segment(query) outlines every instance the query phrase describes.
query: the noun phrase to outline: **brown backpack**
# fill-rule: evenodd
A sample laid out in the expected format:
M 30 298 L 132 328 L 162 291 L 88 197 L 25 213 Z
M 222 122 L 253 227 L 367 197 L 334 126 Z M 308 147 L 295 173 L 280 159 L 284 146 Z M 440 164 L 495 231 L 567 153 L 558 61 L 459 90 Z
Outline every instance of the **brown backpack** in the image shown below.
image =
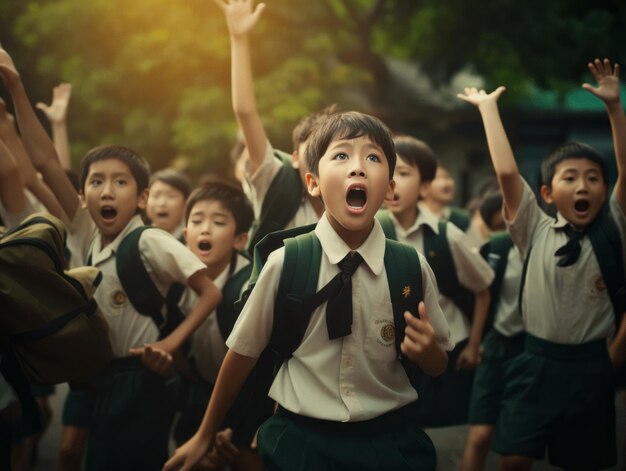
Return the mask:
M 112 354 L 108 331 L 108 326 L 93 297 L 94 292 L 101 279 L 101 273 L 95 267 L 82 267 L 65 271 L 64 249 L 66 232 L 62 222 L 49 214 L 34 214 L 0 236 L 0 346 L 13 352 L 25 376 L 30 382 L 38 384 L 50 384 L 81 381 L 96 372 L 109 366 Z

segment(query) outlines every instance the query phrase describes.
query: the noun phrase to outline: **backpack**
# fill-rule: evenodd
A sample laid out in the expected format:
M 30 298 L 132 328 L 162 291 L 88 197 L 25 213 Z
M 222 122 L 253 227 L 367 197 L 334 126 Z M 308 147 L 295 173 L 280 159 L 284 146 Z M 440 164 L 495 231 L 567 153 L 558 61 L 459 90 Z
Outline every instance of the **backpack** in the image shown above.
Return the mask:
M 501 291 L 502 284 L 508 263 L 509 252 L 513 246 L 513 242 L 510 236 L 507 232 L 500 232 L 491 235 L 486 243 L 481 246 L 480 253 L 493 270 L 495 275 L 492 283 L 489 288 L 490 290 L 490 304 L 487 319 L 485 323 L 485 333 L 492 327 L 494 322 Z
M 448 221 L 450 222 L 460 229 L 461 231 L 466 232 L 469 227 L 471 223 L 471 218 L 469 212 L 461 208 L 455 207 L 450 207 L 450 215 Z
M 282 161 L 282 167 L 272 181 L 267 192 L 261 209 L 261 213 L 258 221 L 252 229 L 248 247 L 249 254 L 253 255 L 255 245 L 267 234 L 284 229 L 287 224 L 295 215 L 300 205 L 303 187 L 299 172 L 292 167 L 292 156 L 282 151 L 274 150 L 274 157 Z
M 457 307 L 472 320 L 475 297 L 473 293 L 460 284 L 447 237 L 447 221 L 438 221 L 439 234 L 435 233 L 428 225 L 424 226 L 424 256 L 431 267 L 436 278 L 439 290 L 443 295 L 451 299 Z M 380 223 L 387 238 L 393 240 L 397 240 L 397 235 L 388 210 L 380 210 L 376 216 Z
M 228 338 L 233 328 L 239 313 L 235 309 L 235 302 L 239 299 L 243 285 L 249 280 L 252 270 L 252 262 L 242 268 L 228 279 L 222 289 L 222 299 L 215 312 L 219 329 L 224 341 Z
M 64 250 L 66 233 L 63 223 L 53 216 L 46 214 L 34 214 L 0 237 L 0 304 L 2 308 L 0 318 L 0 345 L 14 356 L 25 377 L 34 384 L 54 384 L 64 382 L 77 382 L 109 366 L 112 355 L 107 323 L 93 298 L 93 294 L 101 279 L 101 273 L 95 267 L 82 267 L 65 271 Z

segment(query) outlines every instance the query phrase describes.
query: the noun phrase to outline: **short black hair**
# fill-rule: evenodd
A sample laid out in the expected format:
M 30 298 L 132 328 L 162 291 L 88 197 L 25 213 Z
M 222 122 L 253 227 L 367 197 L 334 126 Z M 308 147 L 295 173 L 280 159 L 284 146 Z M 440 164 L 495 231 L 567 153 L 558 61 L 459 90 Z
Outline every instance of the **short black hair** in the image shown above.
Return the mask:
M 160 181 L 171 186 L 182 193 L 185 200 L 189 197 L 192 189 L 191 182 L 188 176 L 182 172 L 172 168 L 167 168 L 156 172 L 151 177 L 149 183 L 151 188 L 156 181 Z
M 187 200 L 185 211 L 185 226 L 188 222 L 190 214 L 194 206 L 201 201 L 216 201 L 222 204 L 227 210 L 231 212 L 236 223 L 236 234 L 248 232 L 254 219 L 254 213 L 251 203 L 241 189 L 229 183 L 216 181 L 212 181 L 204 184 L 193 191 Z
M 320 160 L 333 140 L 344 139 L 354 139 L 360 137 L 367 137 L 380 146 L 387 159 L 389 168 L 389 179 L 393 178 L 396 161 L 396 151 L 391 132 L 384 123 L 377 118 L 360 112 L 352 111 L 350 112 L 338 113 L 328 116 L 314 131 L 310 138 L 306 151 L 306 159 L 308 167 L 314 175 L 318 175 Z
M 552 190 L 552 182 L 555 172 L 556 166 L 564 160 L 573 159 L 587 159 L 597 164 L 600 168 L 604 183 L 608 184 L 608 170 L 607 165 L 603 157 L 593 148 L 586 144 L 578 142 L 568 142 L 559 146 L 542 161 L 541 168 L 541 175 L 542 183 Z
M 438 162 L 435 154 L 427 143 L 411 136 L 399 134 L 394 136 L 393 140 L 396 148 L 396 154 L 406 161 L 412 166 L 417 168 L 420 174 L 422 183 L 429 182 L 435 178 Z
M 496 229 L 492 226 L 493 216 L 498 213 L 502 211 L 503 203 L 503 198 L 502 194 L 499 190 L 495 190 L 483 197 L 479 207 L 479 212 L 482 219 L 487 226 L 492 232 Z
M 128 166 L 137 185 L 137 195 L 149 188 L 150 168 L 148 162 L 132 149 L 123 146 L 113 145 L 103 145 L 92 149 L 85 155 L 81 163 L 80 184 L 80 190 L 84 192 L 84 188 L 91 164 L 98 161 L 113 159 L 119 160 Z
M 300 120 L 294 128 L 292 132 L 293 150 L 297 151 L 300 144 L 306 142 L 312 134 L 315 128 L 329 116 L 338 112 L 338 108 L 336 104 L 333 104 L 317 112 L 311 113 Z

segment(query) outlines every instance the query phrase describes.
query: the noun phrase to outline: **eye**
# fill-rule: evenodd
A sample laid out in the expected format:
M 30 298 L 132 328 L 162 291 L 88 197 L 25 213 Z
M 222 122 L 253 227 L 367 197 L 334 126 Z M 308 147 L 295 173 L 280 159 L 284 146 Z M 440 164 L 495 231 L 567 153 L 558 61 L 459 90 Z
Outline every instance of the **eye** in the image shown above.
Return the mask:
M 115 182 L 115 184 L 119 186 L 123 186 L 127 184 L 127 181 L 124 179 L 116 179 Z
M 409 176 L 409 172 L 407 171 L 401 171 L 397 174 L 399 174 L 399 176 L 403 176 L 404 177 Z
M 371 154 L 366 157 L 367 162 L 368 161 L 375 162 L 379 162 L 381 161 L 379 157 L 378 156 L 374 154 Z
M 102 180 L 100 179 L 95 178 L 95 179 L 90 180 L 90 185 L 94 187 L 96 187 L 102 184 Z
M 190 221 L 192 225 L 197 225 L 201 224 L 202 220 L 197 219 L 193 219 Z
M 215 220 L 214 223 L 216 226 L 225 226 L 227 224 L 226 221 L 220 220 Z
M 349 158 L 347 154 L 343 153 L 338 153 L 332 158 L 335 160 L 346 160 Z

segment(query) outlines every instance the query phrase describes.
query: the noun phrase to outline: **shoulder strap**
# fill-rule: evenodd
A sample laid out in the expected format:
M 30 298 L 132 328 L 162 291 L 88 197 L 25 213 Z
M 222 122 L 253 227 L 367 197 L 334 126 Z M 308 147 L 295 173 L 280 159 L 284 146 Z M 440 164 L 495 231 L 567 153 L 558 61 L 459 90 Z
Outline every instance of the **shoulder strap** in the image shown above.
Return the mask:
M 485 329 L 489 329 L 493 324 L 501 291 L 501 288 L 508 261 L 509 252 L 513 246 L 513 242 L 510 236 L 507 232 L 502 232 L 491 235 L 488 241 L 481 247 L 480 252 L 483 257 L 488 263 L 493 270 L 495 275 L 492 283 L 490 286 L 490 304 Z
M 300 204 L 303 190 L 299 172 L 293 168 L 291 155 L 274 149 L 274 156 L 282 162 L 282 167 L 272 181 L 269 187 L 262 206 L 258 224 L 254 231 L 249 243 L 249 252 L 253 252 L 255 246 L 266 234 L 284 229 L 286 225 L 295 215 Z
M 424 226 L 424 254 L 436 277 L 439 289 L 442 294 L 449 298 L 471 319 L 473 314 L 474 300 L 474 295 L 460 284 L 457 274 L 457 270 L 454 264 L 447 236 L 447 222 L 443 221 L 439 221 L 438 226 L 439 234 L 436 234 L 428 225 Z
M 310 320 L 311 310 L 306 301 L 315 294 L 318 282 L 322 251 L 320 243 L 314 232 L 310 232 L 285 240 L 285 252 L 284 261 L 278 288 L 274 319 L 270 344 L 273 351 L 282 359 L 289 359 L 302 341 Z
M 622 315 L 626 310 L 626 282 L 623 261 L 623 249 L 620 238 L 619 229 L 609 214 L 608 209 L 604 209 L 596 220 L 591 226 L 588 233 L 596 257 L 614 309 L 616 318 L 616 324 L 619 325 Z
M 470 215 L 467 211 L 457 207 L 451 207 L 451 209 L 449 221 L 452 223 L 464 232 L 469 228 L 471 221 Z
M 252 263 L 249 263 L 238 271 L 230 278 L 226 282 L 222 290 L 222 300 L 218 306 L 215 313 L 220 331 L 223 338 L 227 339 L 238 317 L 235 309 L 234 304 L 240 296 L 242 287 L 249 279 L 252 271 Z
M 139 313 L 150 317 L 159 329 L 160 338 L 164 338 L 175 329 L 184 317 L 177 305 L 184 290 L 185 286 L 178 283 L 173 283 L 165 298 L 161 294 L 150 277 L 140 256 L 139 241 L 141 236 L 145 230 L 163 230 L 149 226 L 142 226 L 133 230 L 121 241 L 116 254 L 116 263 L 117 275 L 130 302 Z M 165 303 L 167 307 L 167 317 L 163 317 L 162 308 Z
M 392 240 L 397 241 L 397 236 L 393 222 L 390 215 L 389 210 L 382 209 L 377 212 L 376 217 L 381 225 L 386 238 Z

